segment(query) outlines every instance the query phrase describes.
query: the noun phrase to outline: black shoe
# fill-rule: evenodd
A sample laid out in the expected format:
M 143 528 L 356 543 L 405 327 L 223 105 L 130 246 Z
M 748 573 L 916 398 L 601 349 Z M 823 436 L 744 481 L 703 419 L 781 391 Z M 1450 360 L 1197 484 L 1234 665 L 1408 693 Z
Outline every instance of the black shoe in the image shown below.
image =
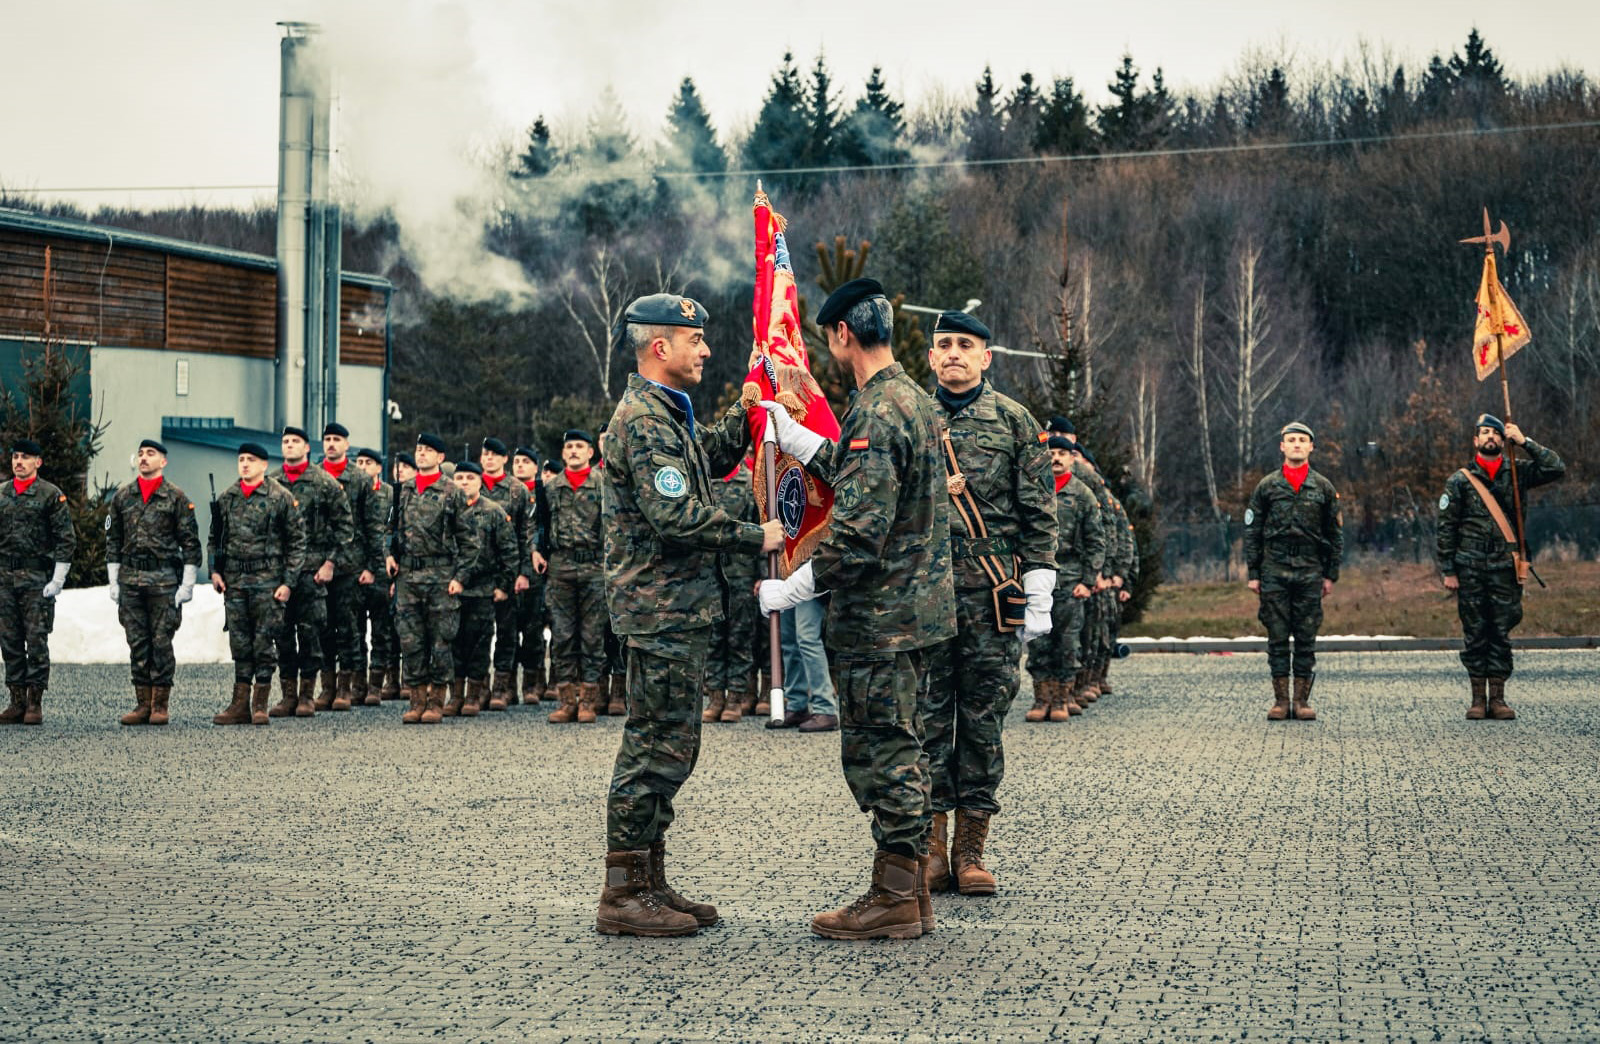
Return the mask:
M 764 726 L 769 729 L 786 729 L 799 727 L 811 717 L 808 711 L 787 711 L 781 720 L 769 719 Z
M 807 733 L 833 732 L 839 730 L 839 722 L 837 716 L 826 714 L 815 714 L 809 716 L 798 728 L 798 732 Z

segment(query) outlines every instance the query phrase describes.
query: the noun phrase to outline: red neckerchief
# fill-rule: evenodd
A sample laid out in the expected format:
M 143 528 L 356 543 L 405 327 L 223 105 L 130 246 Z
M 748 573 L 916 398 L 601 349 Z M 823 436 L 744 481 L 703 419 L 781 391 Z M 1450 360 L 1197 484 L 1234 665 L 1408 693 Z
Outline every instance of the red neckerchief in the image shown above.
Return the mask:
M 439 479 L 442 475 L 442 471 L 437 471 L 431 474 L 418 473 L 415 479 L 415 486 L 416 492 L 420 494 L 425 491 Z
M 1284 476 L 1296 494 L 1300 491 L 1309 474 L 1310 466 L 1309 461 L 1295 468 L 1285 464 L 1282 470 Z
M 534 492 L 539 480 L 537 479 L 533 479 L 529 480 L 522 480 L 529 492 Z
M 1504 461 L 1504 455 L 1493 458 L 1487 458 L 1480 454 L 1476 454 L 1476 462 L 1488 475 L 1491 482 L 1496 479 L 1498 472 Z
M 591 473 L 592 468 L 586 468 L 576 471 L 569 468 L 565 470 L 565 475 L 568 482 L 572 489 L 576 490 L 584 485 Z
M 498 483 L 504 480 L 507 476 L 504 471 L 498 475 L 491 475 L 486 472 L 482 476 L 482 482 L 487 489 L 492 492 Z
M 13 487 L 15 495 L 22 495 L 37 479 L 37 475 L 25 480 L 13 478 Z
M 152 495 L 159 487 L 163 480 L 160 476 L 153 479 L 147 479 L 142 476 L 138 476 L 137 481 L 144 503 L 148 503 Z
M 1070 471 L 1062 475 L 1056 476 L 1055 481 L 1055 489 L 1058 494 L 1069 484 L 1073 476 Z
M 283 467 L 285 477 L 289 483 L 293 483 L 302 478 L 308 469 L 310 461 L 306 460 L 297 465 L 292 465 L 285 463 Z
M 258 482 L 254 484 L 245 484 L 242 479 L 240 483 L 240 488 L 244 496 L 248 497 L 261 487 L 262 482 Z
M 333 462 L 325 459 L 322 463 L 323 468 L 332 476 L 336 478 L 341 478 L 349 462 L 348 457 L 337 462 Z

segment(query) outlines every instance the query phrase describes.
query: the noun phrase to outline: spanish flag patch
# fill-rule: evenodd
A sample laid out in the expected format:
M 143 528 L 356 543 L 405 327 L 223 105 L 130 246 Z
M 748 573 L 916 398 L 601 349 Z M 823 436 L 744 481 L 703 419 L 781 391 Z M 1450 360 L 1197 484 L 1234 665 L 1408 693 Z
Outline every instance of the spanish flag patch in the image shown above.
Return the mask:
M 1038 441 L 1041 443 L 1047 443 L 1050 435 L 1046 432 L 1040 432 L 1038 435 Z
M 862 451 L 869 448 L 869 439 L 865 438 L 857 438 L 850 440 L 848 448 L 852 451 Z

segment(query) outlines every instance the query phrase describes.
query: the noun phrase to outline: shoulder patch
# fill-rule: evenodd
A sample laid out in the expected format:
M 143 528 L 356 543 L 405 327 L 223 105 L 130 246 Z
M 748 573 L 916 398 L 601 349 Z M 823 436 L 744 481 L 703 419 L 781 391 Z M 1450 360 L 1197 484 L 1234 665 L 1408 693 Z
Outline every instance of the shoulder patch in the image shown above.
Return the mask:
M 1442 511 L 1448 508 L 1450 501 L 1449 493 L 1447 492 L 1442 494 L 1437 507 Z
M 654 484 L 658 493 L 670 499 L 676 499 L 684 496 L 687 489 L 687 482 L 682 472 L 675 465 L 666 465 L 657 470 L 654 479 Z
M 1048 442 L 1049 436 L 1048 432 L 1039 432 L 1037 437 L 1039 442 L 1043 444 Z
M 849 451 L 862 451 L 869 449 L 869 438 L 857 438 L 850 440 L 848 447 Z
M 106 532 L 109 532 L 112 524 L 112 519 L 110 514 L 108 513 L 104 523 L 104 528 Z
M 187 510 L 193 511 L 195 507 L 194 502 L 187 502 Z
M 63 494 L 58 494 L 58 501 L 63 503 L 67 501 L 67 497 Z
M 1253 524 L 1255 516 L 1252 508 L 1247 508 L 1244 514 L 1244 523 L 1247 527 Z

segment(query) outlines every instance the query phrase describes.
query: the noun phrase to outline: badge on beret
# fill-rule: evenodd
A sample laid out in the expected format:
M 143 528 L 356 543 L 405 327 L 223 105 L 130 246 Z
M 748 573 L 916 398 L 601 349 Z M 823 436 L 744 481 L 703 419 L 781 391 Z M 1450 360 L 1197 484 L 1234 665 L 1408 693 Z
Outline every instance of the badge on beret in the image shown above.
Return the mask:
M 696 307 L 695 302 L 689 299 L 684 299 L 679 302 L 680 311 L 683 318 L 689 320 L 695 319 L 696 315 Z
M 1439 510 L 1443 511 L 1443 510 L 1447 509 L 1449 502 L 1449 497 L 1448 493 L 1444 493 L 1441 497 L 1438 503 Z
M 1244 523 L 1246 526 L 1253 525 L 1254 517 L 1253 509 L 1247 508 L 1244 514 Z
M 685 476 L 677 467 L 669 465 L 661 468 L 657 471 L 654 480 L 655 487 L 662 496 L 672 499 L 680 498 L 685 494 L 687 486 Z

